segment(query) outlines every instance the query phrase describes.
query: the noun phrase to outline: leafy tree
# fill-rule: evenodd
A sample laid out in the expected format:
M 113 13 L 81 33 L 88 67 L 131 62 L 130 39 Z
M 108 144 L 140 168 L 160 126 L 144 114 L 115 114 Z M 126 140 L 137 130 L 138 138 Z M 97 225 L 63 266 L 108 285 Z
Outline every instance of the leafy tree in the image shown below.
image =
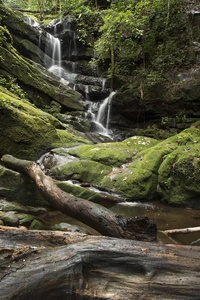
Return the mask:
M 112 1 L 111 9 L 106 11 L 106 15 L 103 19 L 104 23 L 100 30 L 102 33 L 95 46 L 98 58 L 101 61 L 110 58 L 110 75 L 113 81 L 114 74 L 126 74 L 133 75 L 135 64 L 142 63 L 145 68 L 150 72 L 154 72 L 154 79 L 156 74 L 157 78 L 161 79 L 162 73 L 166 71 L 168 67 L 175 67 L 184 64 L 187 53 L 185 46 L 189 44 L 189 40 L 187 35 L 183 36 L 181 41 L 177 33 L 186 31 L 186 21 L 183 17 L 180 0 L 150 0 L 146 1 L 136 0 Z M 180 57 L 180 53 L 179 46 L 182 52 Z

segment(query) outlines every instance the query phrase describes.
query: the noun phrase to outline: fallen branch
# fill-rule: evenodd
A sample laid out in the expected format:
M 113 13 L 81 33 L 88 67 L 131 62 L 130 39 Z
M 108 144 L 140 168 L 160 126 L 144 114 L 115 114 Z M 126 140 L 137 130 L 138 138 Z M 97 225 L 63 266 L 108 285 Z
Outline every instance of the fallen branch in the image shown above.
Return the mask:
M 10 155 L 3 155 L 2 160 L 7 167 L 25 173 L 35 182 L 40 192 L 44 197 L 53 207 L 70 216 L 88 225 L 96 230 L 100 233 L 107 236 L 121 238 L 133 239 L 147 241 L 152 241 L 156 240 L 157 229 L 155 222 L 144 216 L 129 218 L 121 215 L 117 215 L 108 209 L 102 206 L 74 196 L 63 191 L 56 185 L 52 179 L 44 174 L 40 168 L 40 166 L 34 162 L 18 159 Z
M 170 230 L 160 231 L 163 233 L 167 235 L 180 234 L 185 234 L 195 232 L 200 232 L 200 227 L 191 227 L 189 228 L 176 229 Z

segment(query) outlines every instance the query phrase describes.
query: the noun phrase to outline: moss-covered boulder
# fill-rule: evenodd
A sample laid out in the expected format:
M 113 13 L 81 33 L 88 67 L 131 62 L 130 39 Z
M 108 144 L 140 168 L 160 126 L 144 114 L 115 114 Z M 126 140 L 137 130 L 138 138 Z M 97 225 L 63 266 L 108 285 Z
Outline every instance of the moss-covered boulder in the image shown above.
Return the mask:
M 166 157 L 160 166 L 158 176 L 158 185 L 157 189 L 158 195 L 163 199 L 161 200 L 166 201 L 171 204 L 189 204 L 197 206 L 200 208 L 200 147 L 200 143 L 188 145 L 181 146 Z
M 11 154 L 17 157 L 32 160 L 37 159 L 45 150 L 62 145 L 68 146 L 80 142 L 84 142 L 84 140 L 76 137 L 68 133 L 64 130 L 62 130 L 63 126 L 57 119 L 30 104 L 28 101 L 22 101 L 14 95 L 9 93 L 4 89 L 0 87 L 0 128 L 1 132 L 0 155 L 6 154 Z
M 51 175 L 61 180 L 74 179 L 88 182 L 99 187 L 104 190 L 116 193 L 131 201 L 144 200 L 146 201 L 151 200 L 160 199 L 171 204 L 193 206 L 191 205 L 200 206 L 198 202 L 200 198 L 199 179 L 200 181 L 200 170 L 199 166 L 200 162 L 200 130 L 197 128 L 190 128 L 161 142 L 145 137 L 132 137 L 122 142 L 91 145 L 86 145 L 65 150 L 62 153 L 66 155 L 74 155 L 79 161 L 73 161 L 65 165 L 56 167 L 51 169 Z
M 44 68 L 38 65 L 29 62 L 22 58 L 10 44 L 9 49 L 0 46 L 1 57 L 0 64 L 0 71 L 2 69 L 7 72 L 7 75 L 12 77 L 17 78 L 19 85 L 23 86 L 24 89 L 35 104 L 39 106 L 43 106 L 46 104 L 50 104 L 52 100 L 59 102 L 65 109 L 76 110 L 83 110 L 83 105 L 81 104 L 82 98 L 81 94 L 64 85 L 58 81 L 59 80 Z
M 103 178 L 104 176 L 110 172 L 111 172 L 112 168 L 112 167 L 107 166 L 100 163 L 88 160 L 79 160 L 81 161 L 76 161 L 70 162 L 65 165 L 52 168 L 50 172 L 50 175 L 60 180 L 66 180 L 71 179 L 78 180 L 82 182 L 89 182 L 94 184 L 98 184 Z
M 24 212 L 29 211 L 29 212 L 38 213 L 38 209 L 41 210 L 41 208 L 35 208 L 41 206 L 47 206 L 48 204 L 43 198 L 40 194 L 36 187 L 34 183 L 32 182 L 24 175 L 1 166 L 0 167 L 0 198 L 9 201 L 5 203 L 5 200 L 0 200 L 0 209 L 4 210 L 3 207 L 7 207 L 7 210 L 15 210 L 17 209 L 10 209 L 17 206 L 15 203 L 16 201 Z M 28 210 L 19 204 L 25 205 L 34 206 L 35 210 L 29 207 Z
M 39 220 L 40 218 L 36 216 L 34 216 L 30 214 L 21 214 L 13 212 L 5 212 L 0 214 L 0 220 L 2 220 L 3 221 L 5 225 L 10 226 L 17 226 L 22 225 L 27 227 L 31 225 L 31 223 L 35 220 Z
M 132 162 L 126 166 L 113 170 L 114 171 L 104 177 L 100 184 L 102 188 L 109 189 L 121 194 L 128 199 L 137 200 L 152 200 L 159 197 L 164 201 L 178 205 L 192 205 L 194 202 L 196 207 L 200 198 L 199 182 L 200 178 L 199 164 L 200 158 L 200 130 L 195 128 L 190 129 L 187 129 L 179 134 L 168 139 L 150 148 L 139 153 L 134 157 Z

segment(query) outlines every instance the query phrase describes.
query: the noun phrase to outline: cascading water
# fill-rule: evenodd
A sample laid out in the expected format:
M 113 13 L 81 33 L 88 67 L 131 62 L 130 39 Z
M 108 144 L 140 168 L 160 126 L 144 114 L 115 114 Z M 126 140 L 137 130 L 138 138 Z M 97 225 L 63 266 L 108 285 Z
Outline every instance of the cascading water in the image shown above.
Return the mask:
M 76 82 L 77 74 L 67 72 L 62 66 L 62 61 L 61 42 L 57 35 L 57 23 L 53 27 L 53 35 L 47 32 L 45 34 L 46 38 L 45 53 L 44 64 L 49 71 L 60 78 L 60 80 L 63 84 L 68 85 L 70 83 L 74 84 L 74 88 L 76 91 Z M 97 102 L 91 102 L 89 96 L 89 92 L 91 89 L 91 85 L 85 85 L 85 98 L 88 104 L 88 110 L 86 116 L 95 126 L 95 131 L 100 134 L 105 136 L 110 137 L 112 132 L 109 128 L 110 111 L 111 103 L 112 98 L 115 92 L 111 92 L 109 96 L 104 99 L 101 103 Z M 76 60 L 77 52 L 76 37 L 76 33 L 73 31 L 71 31 L 71 19 L 69 15 L 63 23 L 63 29 L 68 29 L 71 33 L 71 40 L 69 43 L 69 51 L 68 49 L 69 56 Z M 35 27 L 37 26 L 40 30 L 39 34 L 39 45 L 40 47 L 41 31 L 39 25 L 28 17 L 24 19 L 28 24 Z M 102 79 L 102 93 L 105 88 L 105 79 Z M 75 69 L 75 63 L 73 60 L 72 63 Z
M 28 24 L 33 27 L 38 27 L 41 25 L 39 23 L 27 16 L 24 16 L 24 21 Z
M 114 96 L 115 92 L 111 92 L 109 96 L 106 98 L 100 103 L 93 103 L 91 102 L 88 109 L 88 114 L 91 118 L 92 121 L 95 125 L 97 133 L 110 137 L 110 136 L 112 132 L 109 128 L 110 112 L 112 97 Z
M 61 44 L 60 39 L 55 37 L 49 33 L 46 33 L 46 38 L 45 57 L 45 64 L 48 68 L 49 67 L 48 70 L 59 77 L 61 77 L 62 72 L 61 65 Z M 51 65 L 52 66 L 48 66 L 49 58 L 48 60 L 49 56 L 51 59 Z

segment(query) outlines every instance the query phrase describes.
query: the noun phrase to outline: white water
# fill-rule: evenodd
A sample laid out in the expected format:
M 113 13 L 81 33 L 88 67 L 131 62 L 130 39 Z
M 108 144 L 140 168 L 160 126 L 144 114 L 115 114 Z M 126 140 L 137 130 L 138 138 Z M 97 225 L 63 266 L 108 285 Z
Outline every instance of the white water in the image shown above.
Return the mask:
M 56 69 L 56 75 L 59 77 L 61 77 L 61 70 L 62 72 L 61 63 L 61 44 L 60 40 L 49 33 L 46 33 L 46 37 L 45 54 L 45 64 L 47 67 L 49 71 L 53 73 L 52 70 L 54 71 Z M 49 64 L 49 57 L 51 58 L 50 65 Z
M 28 24 L 33 27 L 38 27 L 41 25 L 39 23 L 27 16 L 24 16 L 24 21 Z
M 114 96 L 115 92 L 111 92 L 109 96 L 102 101 L 101 103 L 94 102 L 89 102 L 88 110 L 87 115 L 95 125 L 96 129 L 96 132 L 102 135 L 110 137 L 110 136 L 112 133 L 112 132 L 109 128 L 110 112 L 112 97 Z

